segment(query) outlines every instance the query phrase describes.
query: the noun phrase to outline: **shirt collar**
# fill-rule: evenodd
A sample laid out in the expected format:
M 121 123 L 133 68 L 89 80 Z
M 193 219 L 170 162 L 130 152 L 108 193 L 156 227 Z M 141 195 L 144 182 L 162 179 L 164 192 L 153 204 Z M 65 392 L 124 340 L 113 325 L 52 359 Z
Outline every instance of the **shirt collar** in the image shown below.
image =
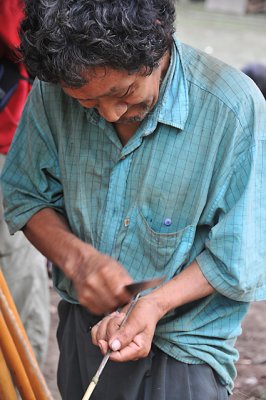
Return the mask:
M 159 97 L 160 109 L 158 119 L 159 122 L 181 129 L 184 128 L 188 115 L 189 107 L 188 94 L 188 90 L 183 61 L 182 56 L 182 45 L 174 35 L 174 40 L 172 48 L 171 59 L 170 64 L 161 89 L 162 95 L 161 100 Z

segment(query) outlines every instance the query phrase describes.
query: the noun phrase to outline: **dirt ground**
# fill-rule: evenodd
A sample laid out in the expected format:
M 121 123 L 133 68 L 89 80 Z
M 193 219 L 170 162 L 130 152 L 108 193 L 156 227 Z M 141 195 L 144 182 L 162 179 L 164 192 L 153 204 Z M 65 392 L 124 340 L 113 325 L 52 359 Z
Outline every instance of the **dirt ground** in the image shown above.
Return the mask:
M 243 325 L 243 333 L 237 341 L 237 347 L 240 353 L 240 358 L 237 364 L 238 376 L 236 381 L 234 395 L 230 398 L 233 400 L 266 400 L 266 340 L 265 336 L 266 330 L 266 302 L 253 303 Z M 49 388 L 55 400 L 60 400 L 61 396 L 59 395 L 56 383 L 56 372 L 58 357 L 58 349 L 56 339 L 56 328 L 58 320 L 57 315 L 57 310 L 58 296 L 52 288 L 51 290 L 51 304 L 50 308 L 51 314 L 51 325 L 49 346 L 46 364 L 44 374 Z

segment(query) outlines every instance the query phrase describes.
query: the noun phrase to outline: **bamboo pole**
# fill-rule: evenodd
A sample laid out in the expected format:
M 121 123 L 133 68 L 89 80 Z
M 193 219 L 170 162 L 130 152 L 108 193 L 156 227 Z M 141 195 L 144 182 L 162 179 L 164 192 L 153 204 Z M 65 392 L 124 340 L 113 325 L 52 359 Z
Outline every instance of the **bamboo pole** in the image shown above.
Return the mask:
M 0 290 L 0 309 L 2 312 L 7 326 L 18 352 L 25 369 L 28 378 L 31 384 L 31 387 L 37 400 L 52 400 L 52 396 L 47 386 L 42 373 L 40 370 L 31 346 L 28 340 L 29 339 L 25 340 L 25 334 L 23 334 L 24 328 L 21 332 L 20 323 L 22 326 L 21 319 L 19 325 L 18 321 L 8 303 L 6 298 L 1 289 Z
M 7 367 L 5 359 L 1 350 L 0 348 L 0 399 L 3 400 L 17 400 L 17 396 L 8 367 Z
M 35 358 L 35 356 L 32 348 L 25 330 L 19 315 L 15 304 L 7 284 L 0 266 L 0 287 L 8 303 L 9 308 L 11 309 L 13 313 L 18 325 L 21 332 L 30 350 L 33 357 Z
M 4 319 L 2 312 L 0 312 L 0 343 L 6 362 L 13 377 L 16 385 L 23 399 L 24 400 L 37 400 L 35 397 L 28 378 L 19 355 L 15 345 L 9 331 Z

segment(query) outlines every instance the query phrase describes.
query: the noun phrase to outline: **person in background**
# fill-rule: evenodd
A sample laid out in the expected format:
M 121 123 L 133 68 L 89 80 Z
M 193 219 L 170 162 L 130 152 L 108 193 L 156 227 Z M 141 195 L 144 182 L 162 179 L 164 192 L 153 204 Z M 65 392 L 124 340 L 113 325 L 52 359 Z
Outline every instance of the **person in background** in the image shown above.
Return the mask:
M 49 288 L 45 257 L 26 239 L 21 231 L 11 236 L 4 220 L 3 197 L 0 188 L 0 265 L 12 295 L 40 367 L 43 367 L 47 351 L 49 332 L 50 311 L 49 302 Z M 20 43 L 18 31 L 23 14 L 23 2 L 18 0 L 1 0 L 0 5 L 0 173 L 3 167 L 6 157 L 21 116 L 26 100 L 32 85 L 26 68 L 16 50 Z
M 261 91 L 265 99 L 266 99 L 266 65 L 261 63 L 249 63 L 243 67 L 242 71 L 253 80 Z
M 235 344 L 250 301 L 266 299 L 266 209 L 265 204 L 266 104 L 258 88 L 241 72 L 200 51 L 180 42 L 174 33 L 175 9 L 171 0 L 26 0 L 26 17 L 22 25 L 21 47 L 26 65 L 37 78 L 28 99 L 2 175 L 7 220 L 11 234 L 21 229 L 31 242 L 53 262 L 53 281 L 62 299 L 59 305 L 59 325 L 57 335 L 59 346 L 58 385 L 63 400 L 80 400 L 107 350 L 112 349 L 110 359 L 92 396 L 93 400 L 219 400 L 225 400 L 233 390 L 238 354 Z M 131 298 L 125 286 L 131 282 L 165 276 L 163 284 L 151 291 L 143 293 L 124 325 L 120 326 Z

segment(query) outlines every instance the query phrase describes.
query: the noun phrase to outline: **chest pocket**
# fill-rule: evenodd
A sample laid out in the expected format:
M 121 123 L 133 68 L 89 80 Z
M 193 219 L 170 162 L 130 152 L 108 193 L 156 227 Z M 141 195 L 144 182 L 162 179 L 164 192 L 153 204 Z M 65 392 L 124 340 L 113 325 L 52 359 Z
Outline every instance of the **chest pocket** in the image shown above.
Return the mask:
M 188 257 L 190 249 L 193 243 L 195 228 L 193 225 L 189 225 L 182 229 L 175 232 L 167 233 L 163 233 L 157 232 L 152 229 L 139 208 L 135 208 L 132 214 L 125 238 L 123 242 L 121 254 L 121 260 L 128 268 L 130 273 L 137 279 L 148 279 L 160 273 L 165 275 L 169 278 L 175 275 L 186 261 Z

